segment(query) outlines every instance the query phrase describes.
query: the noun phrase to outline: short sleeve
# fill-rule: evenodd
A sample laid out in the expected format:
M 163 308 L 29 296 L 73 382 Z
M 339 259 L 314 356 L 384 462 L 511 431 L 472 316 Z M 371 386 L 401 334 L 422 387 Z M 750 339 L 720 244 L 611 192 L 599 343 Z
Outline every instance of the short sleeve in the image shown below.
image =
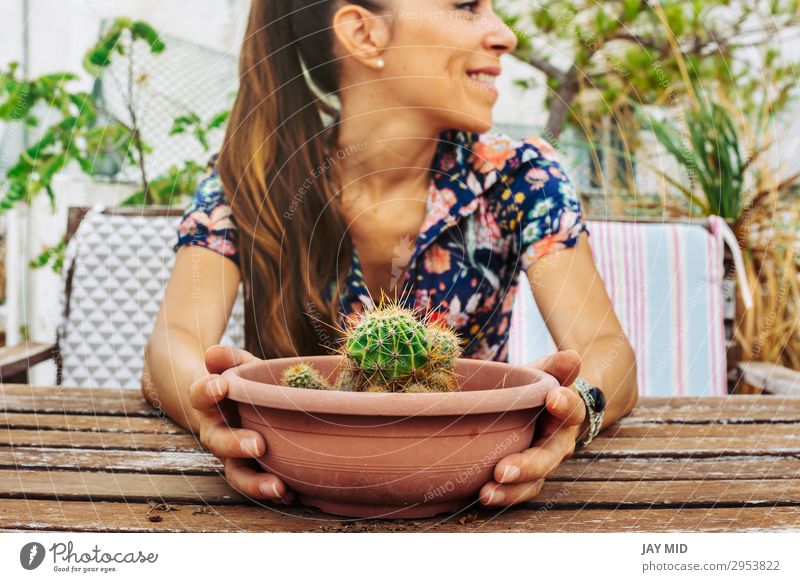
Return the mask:
M 237 244 L 237 230 L 232 218 L 230 205 L 226 201 L 224 191 L 215 166 L 217 154 L 211 157 L 207 165 L 206 173 L 185 209 L 178 230 L 178 241 L 172 248 L 176 252 L 181 246 L 190 245 L 205 247 L 233 260 L 238 266 L 239 256 Z
M 519 166 L 509 186 L 515 203 L 519 222 L 514 231 L 519 237 L 519 253 L 521 268 L 526 270 L 537 261 L 554 251 L 575 246 L 582 231 L 589 233 L 584 220 L 581 202 L 573 184 L 559 163 L 555 149 L 543 139 L 536 137 L 527 137 L 519 149 Z

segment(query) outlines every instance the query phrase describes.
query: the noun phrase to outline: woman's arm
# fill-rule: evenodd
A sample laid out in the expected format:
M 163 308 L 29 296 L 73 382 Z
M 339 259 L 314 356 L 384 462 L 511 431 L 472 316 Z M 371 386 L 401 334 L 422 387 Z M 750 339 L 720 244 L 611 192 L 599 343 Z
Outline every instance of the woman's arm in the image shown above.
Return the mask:
M 602 425 L 603 429 L 630 412 L 636 404 L 638 395 L 636 359 L 632 348 L 613 310 L 613 306 L 594 263 L 587 236 L 584 232 L 573 248 L 551 253 L 529 267 L 527 273 L 537 305 L 559 350 L 576 350 L 580 356 L 580 375 L 590 383 L 601 388 L 607 401 Z M 584 421 L 579 437 L 588 429 L 588 419 Z
M 239 428 L 235 403 L 226 399 L 228 386 L 221 373 L 226 369 L 257 358 L 244 350 L 217 345 L 225 330 L 236 296 L 240 279 L 238 268 L 233 261 L 214 251 L 195 245 L 184 245 L 178 250 L 174 267 L 154 329 L 146 347 L 141 389 L 145 397 L 181 425 L 197 433 L 201 443 L 223 462 L 226 478 L 234 488 L 253 498 L 289 503 L 294 495 L 278 477 L 253 467 L 250 459 L 265 455 L 267 445 L 262 435 L 256 431 Z
M 480 500 L 486 505 L 510 505 L 533 499 L 540 493 L 546 478 L 566 459 L 572 456 L 577 442 L 589 428 L 584 402 L 572 384 L 578 375 L 602 389 L 608 401 L 602 427 L 607 426 L 632 410 L 637 401 L 636 364 L 634 353 L 613 311 L 610 299 L 596 269 L 586 235 L 581 233 L 575 246 L 551 253 L 533 263 L 526 271 L 538 306 L 559 349 L 557 353 L 530 364 L 549 373 L 558 379 L 562 387 L 547 393 L 544 412 L 537 419 L 535 440 L 530 448 L 520 453 L 509 455 L 500 460 L 495 467 L 493 480 L 483 486 L 480 492 Z
M 224 332 L 235 300 L 240 280 L 238 268 L 232 261 L 213 251 L 199 246 L 183 246 L 178 249 L 174 265 L 154 327 L 145 349 L 142 388 L 143 395 L 182 426 L 198 431 L 197 411 L 188 401 L 188 387 L 198 378 L 208 374 L 204 357 L 206 349 L 218 343 Z

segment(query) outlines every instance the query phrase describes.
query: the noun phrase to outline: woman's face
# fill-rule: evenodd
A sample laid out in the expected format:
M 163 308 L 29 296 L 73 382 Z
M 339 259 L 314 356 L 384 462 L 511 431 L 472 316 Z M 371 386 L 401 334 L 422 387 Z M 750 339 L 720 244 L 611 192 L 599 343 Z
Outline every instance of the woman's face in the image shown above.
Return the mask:
M 500 73 L 500 55 L 514 50 L 517 38 L 495 13 L 490 0 L 393 0 L 389 7 L 394 16 L 391 32 L 381 56 L 385 64 L 379 71 L 369 70 L 374 75 L 367 98 L 373 99 L 375 108 L 412 108 L 417 116 L 422 111 L 434 130 L 454 128 L 482 133 L 492 127 L 492 108 L 498 96 L 494 81 Z

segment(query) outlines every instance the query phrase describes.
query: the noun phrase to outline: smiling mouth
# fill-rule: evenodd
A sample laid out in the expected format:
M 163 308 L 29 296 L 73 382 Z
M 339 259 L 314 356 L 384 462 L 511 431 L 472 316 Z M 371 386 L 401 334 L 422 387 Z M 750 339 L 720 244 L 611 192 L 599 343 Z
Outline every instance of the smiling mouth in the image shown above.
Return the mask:
M 481 71 L 468 72 L 467 71 L 467 76 L 473 84 L 482 90 L 494 95 L 498 93 L 495 85 L 496 85 L 497 74 Z

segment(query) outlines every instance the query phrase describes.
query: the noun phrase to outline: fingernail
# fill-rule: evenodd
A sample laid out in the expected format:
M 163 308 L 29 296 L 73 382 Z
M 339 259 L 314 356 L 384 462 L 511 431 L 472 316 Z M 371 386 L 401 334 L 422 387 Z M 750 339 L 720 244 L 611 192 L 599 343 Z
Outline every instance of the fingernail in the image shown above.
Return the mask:
M 504 468 L 501 480 L 504 482 L 508 482 L 516 480 L 519 476 L 520 472 L 519 468 L 513 465 L 509 465 Z
M 266 497 L 272 497 L 276 499 L 280 499 L 281 497 L 276 484 L 273 482 L 264 482 L 260 484 L 259 489 L 260 493 Z
M 556 394 L 555 402 L 555 406 L 558 408 L 564 408 L 567 404 L 567 399 L 565 395 L 561 392 L 560 392 Z
M 253 456 L 259 456 L 259 447 L 258 440 L 254 437 L 242 439 L 241 444 L 242 450 L 246 453 Z
M 488 499 L 488 504 L 495 504 L 502 503 L 505 499 L 505 495 L 500 489 L 494 488 L 490 493 Z
M 223 395 L 223 389 L 219 379 L 215 378 L 209 382 L 209 389 L 210 393 L 213 397 L 217 397 Z

